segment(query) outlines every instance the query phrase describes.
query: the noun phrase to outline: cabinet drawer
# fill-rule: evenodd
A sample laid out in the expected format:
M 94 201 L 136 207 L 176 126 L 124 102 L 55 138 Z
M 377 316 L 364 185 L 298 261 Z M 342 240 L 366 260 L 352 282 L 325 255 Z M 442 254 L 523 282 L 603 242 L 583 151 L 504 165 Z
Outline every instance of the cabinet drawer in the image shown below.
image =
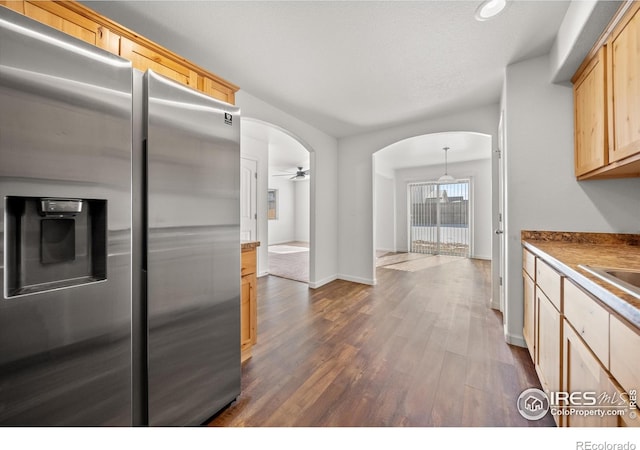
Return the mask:
M 523 268 L 532 279 L 535 280 L 535 257 L 532 253 L 525 249 L 523 249 Z
M 246 276 L 244 275 L 252 274 L 256 272 L 256 250 L 243 251 L 241 254 L 241 276 Z
M 570 393 L 578 393 L 588 391 L 594 392 L 598 395 L 605 394 L 613 397 L 616 393 L 617 389 L 598 359 L 578 336 L 565 318 L 563 331 L 564 335 L 563 362 L 563 391 Z M 619 423 L 616 415 L 602 417 L 589 415 L 583 416 L 575 414 L 564 416 L 563 426 L 573 427 L 580 426 L 594 427 L 615 426 Z M 608 407 L 612 405 L 604 405 Z
M 605 367 L 609 367 L 609 313 L 592 298 L 581 290 L 566 278 L 564 281 L 564 313 L 565 317 Z
M 640 389 L 640 358 L 638 358 L 638 349 L 640 349 L 640 336 L 637 331 L 633 330 L 616 317 L 612 315 L 610 317 L 610 371 L 613 377 L 615 378 L 625 391 L 636 390 Z
M 561 276 L 543 261 L 537 258 L 536 265 L 536 277 L 535 279 L 536 283 L 559 312 L 563 312 L 561 301 Z

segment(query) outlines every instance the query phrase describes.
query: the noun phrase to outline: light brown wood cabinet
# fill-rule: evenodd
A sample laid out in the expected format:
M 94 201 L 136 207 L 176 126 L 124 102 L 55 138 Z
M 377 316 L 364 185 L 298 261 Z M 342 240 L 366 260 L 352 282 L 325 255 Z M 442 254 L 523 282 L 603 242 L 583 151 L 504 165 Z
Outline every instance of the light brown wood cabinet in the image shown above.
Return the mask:
M 589 64 L 574 83 L 575 159 L 575 175 L 579 177 L 608 164 L 607 140 L 606 93 L 605 87 L 606 59 L 605 47 L 602 47 Z
M 253 345 L 257 344 L 257 285 L 256 262 L 257 251 L 255 247 L 248 249 L 243 249 L 241 255 L 241 361 L 245 361 L 251 357 Z
M 563 391 L 580 393 L 593 392 L 596 396 L 605 393 L 613 397 L 618 391 L 616 387 L 597 358 L 572 327 L 565 319 L 563 331 L 564 336 L 563 349 L 564 360 L 563 369 Z M 563 426 L 602 427 L 618 426 L 618 416 L 603 416 L 605 417 L 573 414 L 563 416 Z M 578 405 L 573 407 L 577 409 L 582 405 Z M 614 405 L 605 405 L 609 407 Z
M 544 391 L 548 393 L 553 392 L 557 392 L 561 390 L 562 357 L 561 353 L 562 337 L 562 323 L 563 317 L 561 313 L 540 289 L 536 289 L 537 315 L 537 360 L 536 369 Z M 558 417 L 554 416 L 557 422 Z
M 535 364 L 537 362 L 536 351 L 537 347 L 535 343 L 536 339 L 536 325 L 535 321 L 536 313 L 535 285 L 533 280 L 526 271 L 523 272 L 524 290 L 524 317 L 523 336 L 528 348 L 533 361 Z
M 530 252 L 523 248 L 523 269 L 524 311 L 523 336 L 533 362 L 537 364 L 537 358 L 536 351 L 537 347 L 536 342 L 536 315 L 537 305 L 535 295 L 535 256 Z
M 199 89 L 208 95 L 231 104 L 234 104 L 235 100 L 235 90 L 206 76 L 199 76 L 198 81 L 199 85 Z
M 622 426 L 640 426 L 640 411 L 632 409 L 629 403 L 630 396 L 640 385 L 640 360 L 637 356 L 640 345 L 640 332 L 619 318 L 599 301 L 576 284 L 569 275 L 550 266 L 545 259 L 523 247 L 524 307 L 524 323 L 523 334 L 544 392 L 579 393 L 590 392 L 597 396 L 599 402 L 595 409 L 623 409 L 625 414 L 596 416 L 587 414 L 554 414 L 554 419 L 559 426 L 589 426 L 593 427 Z M 555 404 L 551 407 L 580 409 L 581 398 L 577 396 L 575 404 Z M 601 396 L 607 397 L 611 400 L 602 400 Z M 531 295 L 535 296 L 532 307 Z
M 150 69 L 169 78 L 213 97 L 231 104 L 235 103 L 235 93 L 239 88 L 231 83 L 181 57 L 173 52 L 102 16 L 83 5 L 74 1 L 60 1 L 42 0 L 34 1 L 0 0 L 0 5 L 11 9 L 56 29 L 130 60 L 134 68 L 143 71 Z
M 609 158 L 611 162 L 620 161 L 640 152 L 640 13 L 639 5 L 635 5 L 614 30 L 607 45 L 610 50 L 610 61 L 608 65 L 608 94 L 610 110 L 609 115 L 611 133 L 609 147 Z
M 610 324 L 610 370 L 613 377 L 617 379 L 619 383 L 625 391 L 640 390 L 640 358 L 638 358 L 638 354 L 640 347 L 640 335 L 637 330 L 634 330 L 616 317 L 611 317 Z
M 604 365 L 607 369 L 609 364 L 609 324 L 610 316 L 607 310 L 571 282 L 565 279 L 564 282 L 564 314 L 566 319 L 570 322 L 581 338 Z
M 197 88 L 198 80 L 198 76 L 196 72 L 174 60 L 165 56 L 151 48 L 123 37 L 121 41 L 120 55 L 132 62 L 133 68 L 143 71 L 150 69 L 173 80 L 190 87 Z
M 640 177 L 640 2 L 625 2 L 572 79 L 574 86 L 574 142 L 575 172 L 577 180 L 631 177 Z
M 523 249 L 524 314 L 523 336 L 542 387 L 547 394 L 561 390 L 562 386 L 562 323 L 563 319 L 561 286 L 562 278 L 557 272 L 526 249 Z M 561 416 L 555 415 L 554 420 L 561 426 Z
M 13 0 L 0 0 L 0 5 L 15 11 L 21 14 L 24 14 L 24 1 L 20 0 L 19 1 Z
M 27 16 L 72 36 L 116 54 L 119 52 L 120 40 L 119 36 L 100 24 L 64 7 L 62 3 L 42 1 L 24 1 L 24 14 Z

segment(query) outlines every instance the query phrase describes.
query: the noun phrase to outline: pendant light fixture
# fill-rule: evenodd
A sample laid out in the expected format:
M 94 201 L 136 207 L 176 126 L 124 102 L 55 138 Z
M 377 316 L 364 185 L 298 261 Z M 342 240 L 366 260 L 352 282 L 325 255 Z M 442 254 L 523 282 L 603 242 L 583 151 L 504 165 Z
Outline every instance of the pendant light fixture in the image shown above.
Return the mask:
M 451 182 L 455 181 L 455 178 L 448 174 L 447 169 L 448 168 L 447 163 L 447 153 L 450 148 L 448 147 L 444 147 L 443 149 L 445 153 L 445 173 L 438 180 L 438 182 Z

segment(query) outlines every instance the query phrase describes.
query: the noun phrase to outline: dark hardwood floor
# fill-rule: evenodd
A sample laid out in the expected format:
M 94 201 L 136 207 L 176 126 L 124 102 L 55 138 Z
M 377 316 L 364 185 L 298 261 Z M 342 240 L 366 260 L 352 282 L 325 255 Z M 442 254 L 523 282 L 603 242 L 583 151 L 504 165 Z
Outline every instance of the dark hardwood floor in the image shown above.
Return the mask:
M 553 426 L 552 417 L 533 422 L 521 418 L 516 408 L 516 399 L 525 388 L 540 386 L 526 349 L 510 346 L 504 343 L 501 314 L 489 308 L 490 288 L 490 262 L 462 259 L 415 272 L 377 268 L 378 286 L 367 286 L 338 280 L 313 291 L 305 284 L 275 277 L 263 277 L 258 280 L 258 343 L 253 350 L 253 357 L 243 365 L 242 392 L 237 400 L 211 421 L 210 426 L 254 426 L 258 427 L 419 426 Z

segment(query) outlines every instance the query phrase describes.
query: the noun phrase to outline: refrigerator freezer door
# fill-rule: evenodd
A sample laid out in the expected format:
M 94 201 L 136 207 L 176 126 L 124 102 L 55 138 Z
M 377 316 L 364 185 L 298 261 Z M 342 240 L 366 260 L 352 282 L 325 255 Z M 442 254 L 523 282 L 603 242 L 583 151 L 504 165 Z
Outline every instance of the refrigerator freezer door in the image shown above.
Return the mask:
M 0 290 L 0 425 L 131 425 L 131 275 L 130 253 L 131 117 L 131 64 L 124 60 L 0 7 L 0 234 Z M 55 211 L 41 210 L 46 201 Z
M 238 396 L 240 389 L 240 243 L 239 239 L 240 137 L 239 109 L 212 99 L 149 71 L 145 75 L 147 95 L 146 155 L 147 177 L 147 221 L 148 401 L 149 424 L 155 426 L 200 424 Z

